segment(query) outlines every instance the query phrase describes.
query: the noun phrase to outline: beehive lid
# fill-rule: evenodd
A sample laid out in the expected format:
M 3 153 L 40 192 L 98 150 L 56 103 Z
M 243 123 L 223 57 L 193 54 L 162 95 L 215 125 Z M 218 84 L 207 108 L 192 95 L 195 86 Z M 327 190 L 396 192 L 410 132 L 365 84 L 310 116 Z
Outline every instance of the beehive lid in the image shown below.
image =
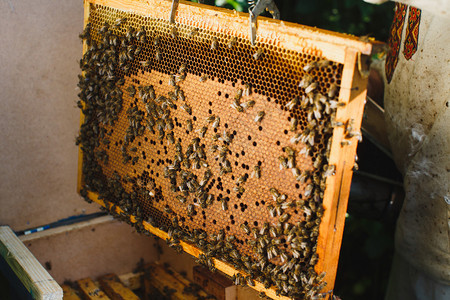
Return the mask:
M 85 1 L 84 55 L 81 62 L 80 95 L 83 110 L 80 133 L 80 161 L 79 190 L 82 195 L 103 205 L 117 216 L 168 241 L 170 245 L 198 257 L 201 263 L 220 270 L 239 282 L 246 283 L 274 298 L 291 297 L 307 297 L 331 291 L 334 284 L 349 190 L 367 83 L 357 70 L 363 54 L 370 54 L 371 45 L 354 37 L 264 18 L 258 20 L 258 36 L 255 47 L 251 46 L 248 36 L 248 15 L 188 2 L 180 2 L 174 24 L 169 23 L 170 1 L 96 1 Z

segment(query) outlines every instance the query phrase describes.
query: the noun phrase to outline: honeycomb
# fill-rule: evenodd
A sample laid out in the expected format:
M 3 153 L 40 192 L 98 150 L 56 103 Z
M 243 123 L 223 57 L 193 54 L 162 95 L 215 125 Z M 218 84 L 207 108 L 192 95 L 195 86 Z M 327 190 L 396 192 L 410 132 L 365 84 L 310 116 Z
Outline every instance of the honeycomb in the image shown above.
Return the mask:
M 293 297 L 312 297 L 324 288 L 323 275 L 315 272 L 318 230 L 323 212 L 322 203 L 327 177 L 334 175 L 334 166 L 327 164 L 333 132 L 333 121 L 338 103 L 343 65 L 306 52 L 289 50 L 269 42 L 259 42 L 253 47 L 248 39 L 184 24 L 172 24 L 165 20 L 100 5 L 90 4 L 88 24 L 81 36 L 87 46 L 81 63 L 79 104 L 84 116 L 78 141 L 83 152 L 83 196 L 87 190 L 98 193 L 100 199 L 124 210 L 124 218 L 133 214 L 137 219 L 136 227 L 144 220 L 169 233 L 168 244 L 179 249 L 179 239 L 203 249 L 204 255 L 198 260 L 213 269 L 212 257 L 225 261 L 248 277 L 233 276 L 236 283 L 254 285 L 255 280 L 276 289 L 278 294 Z

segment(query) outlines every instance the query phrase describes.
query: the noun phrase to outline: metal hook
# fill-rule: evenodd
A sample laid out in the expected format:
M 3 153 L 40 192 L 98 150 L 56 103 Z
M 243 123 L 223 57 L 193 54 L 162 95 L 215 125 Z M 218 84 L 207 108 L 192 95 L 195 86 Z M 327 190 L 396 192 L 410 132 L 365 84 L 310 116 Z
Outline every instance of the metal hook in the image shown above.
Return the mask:
M 170 15 L 170 22 L 171 24 L 175 23 L 175 15 L 178 7 L 179 1 L 180 0 L 172 0 L 172 3 Z
M 249 9 L 250 25 L 250 30 L 251 44 L 254 46 L 256 40 L 257 22 L 257 18 L 264 10 L 268 10 L 271 15 L 272 15 L 274 19 L 280 19 L 280 13 L 276 5 L 273 0 L 259 0 L 253 5 L 254 1 L 249 1 L 250 5 Z

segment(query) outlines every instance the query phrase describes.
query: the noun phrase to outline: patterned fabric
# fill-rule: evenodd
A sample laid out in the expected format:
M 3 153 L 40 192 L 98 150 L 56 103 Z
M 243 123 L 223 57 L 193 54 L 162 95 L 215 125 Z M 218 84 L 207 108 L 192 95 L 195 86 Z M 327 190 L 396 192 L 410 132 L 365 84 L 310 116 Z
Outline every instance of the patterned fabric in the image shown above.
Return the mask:
M 418 44 L 419 29 L 421 13 L 421 10 L 414 7 L 410 7 L 409 9 L 408 22 L 404 44 L 404 49 L 403 54 L 407 61 L 414 55 L 417 50 Z
M 387 82 L 390 83 L 396 66 L 397 65 L 400 48 L 403 28 L 404 23 L 407 9 L 407 5 L 402 4 L 400 3 L 396 3 L 394 19 L 391 26 L 390 35 L 388 42 L 390 49 L 386 59 L 385 68 Z

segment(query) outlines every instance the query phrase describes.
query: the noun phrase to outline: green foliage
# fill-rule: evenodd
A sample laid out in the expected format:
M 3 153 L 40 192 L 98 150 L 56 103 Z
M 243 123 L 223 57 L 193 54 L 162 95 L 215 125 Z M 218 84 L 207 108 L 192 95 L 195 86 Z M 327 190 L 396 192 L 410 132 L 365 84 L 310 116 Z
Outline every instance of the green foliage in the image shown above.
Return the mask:
M 335 294 L 346 300 L 354 300 L 361 299 L 372 300 L 383 299 L 387 285 L 394 249 L 394 224 L 387 224 L 350 215 L 346 220 L 343 241 L 340 255 L 335 287 Z

